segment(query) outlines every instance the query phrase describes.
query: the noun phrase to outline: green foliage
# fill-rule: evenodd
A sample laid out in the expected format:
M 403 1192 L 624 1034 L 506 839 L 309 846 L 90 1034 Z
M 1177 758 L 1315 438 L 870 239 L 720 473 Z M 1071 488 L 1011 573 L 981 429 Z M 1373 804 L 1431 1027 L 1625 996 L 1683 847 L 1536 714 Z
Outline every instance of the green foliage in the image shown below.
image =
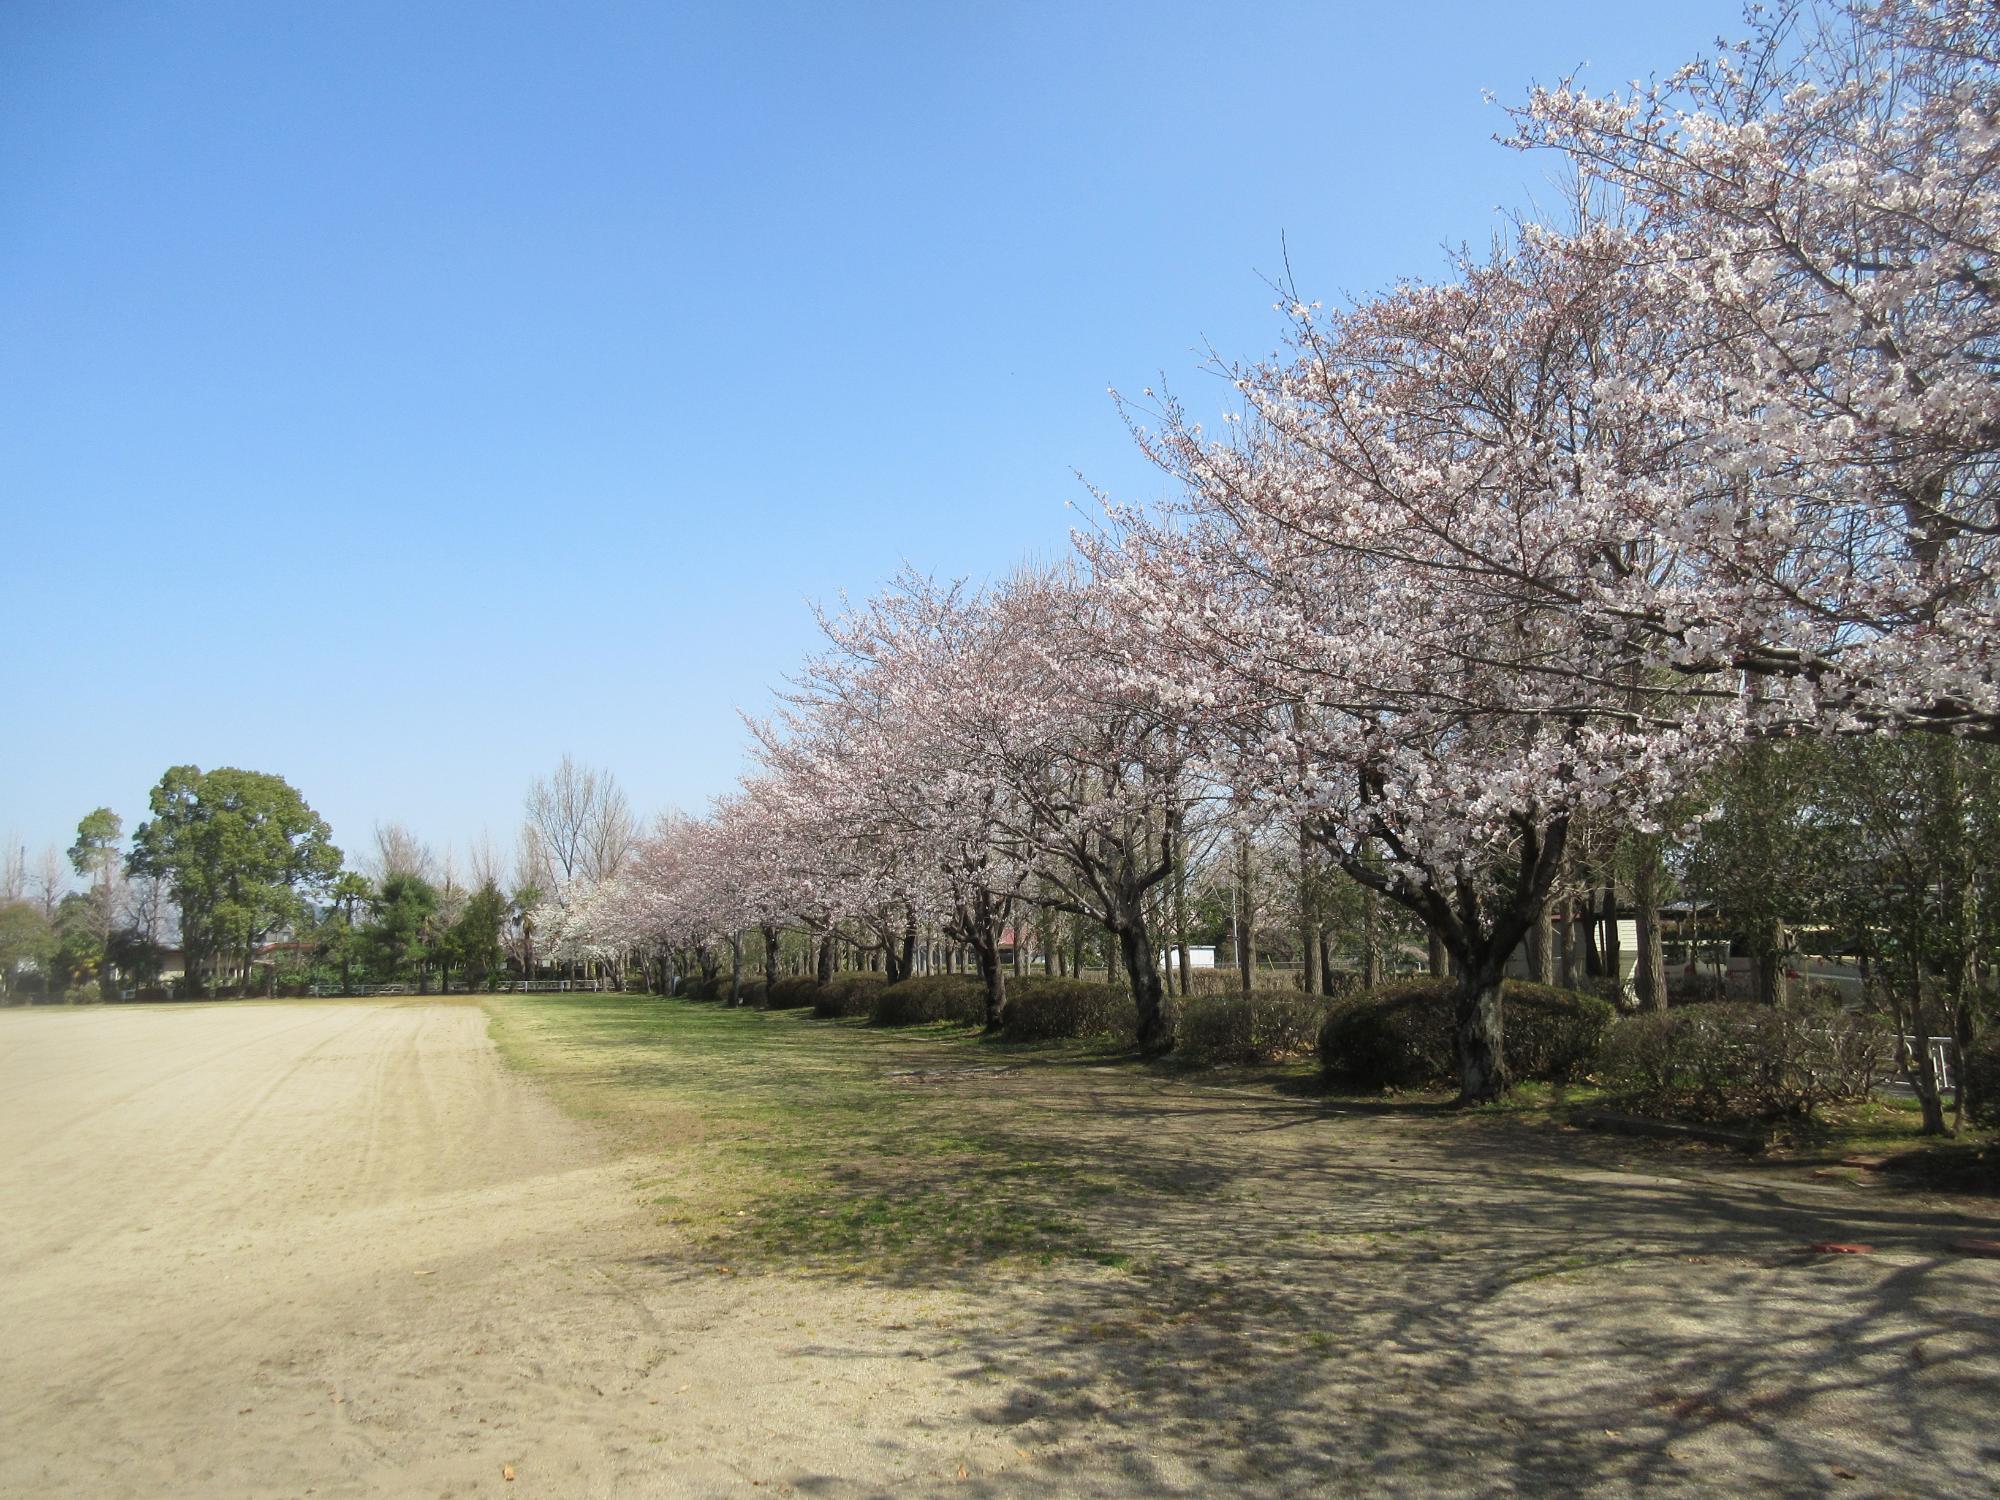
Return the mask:
M 754 1008 L 764 1008 L 767 988 L 766 982 L 761 979 L 753 979 L 745 978 L 740 988 L 739 1003 L 744 1006 Z M 726 986 L 722 997 L 727 998 Z
M 1877 1019 L 1824 1008 L 1782 1009 L 1767 1006 L 1711 1004 L 1626 1017 L 1611 1032 L 1598 1063 L 1597 1076 L 1609 1093 L 1627 1106 L 1648 1113 L 1700 1121 L 1807 1117 L 1824 1102 L 1865 1099 L 1892 1063 L 1894 1037 Z
M 713 1001 L 727 998 L 728 976 L 708 977 L 696 975 L 684 977 L 678 987 L 678 996 L 703 1001 Z
M 466 986 L 476 988 L 489 982 L 500 973 L 503 965 L 502 931 L 509 912 L 508 898 L 489 879 L 466 900 L 460 914 L 447 930 L 439 952 L 440 961 L 460 968 Z
M 1009 1040 L 1029 1041 L 1065 1039 L 1104 1035 L 1130 1037 L 1137 1034 L 1137 1010 L 1129 993 L 1117 986 L 1060 978 L 1027 978 L 1009 982 L 1003 1034 Z
M 813 1006 L 816 1015 L 825 1019 L 872 1015 L 875 995 L 886 985 L 883 974 L 866 971 L 845 971 L 834 974 L 827 983 L 819 987 Z
M 411 978 L 428 959 L 439 902 L 438 891 L 418 875 L 398 873 L 385 877 L 375 895 L 370 922 L 361 935 L 370 970 L 384 979 Z
M 1177 999 L 1172 1005 L 1176 1055 L 1188 1061 L 1207 1063 L 1266 1063 L 1313 1053 L 1333 1002 L 1299 993 L 1256 992 L 1248 996 L 1194 996 Z
M 101 970 L 105 956 L 104 940 L 100 935 L 99 908 L 92 896 L 71 892 L 64 896 L 59 904 L 54 926 L 57 937 L 57 947 L 51 967 L 51 989 L 65 991 L 79 987 L 93 979 Z
M 47 984 L 45 969 L 56 958 L 60 940 L 55 928 L 34 905 L 23 900 L 0 905 L 0 990 L 12 996 L 34 989 L 45 989 Z
M 983 1024 L 985 1017 L 985 992 L 981 980 L 969 976 L 943 974 L 916 976 L 877 988 L 870 1018 L 875 1025 L 898 1026 L 945 1022 Z
M 339 872 L 340 856 L 326 824 L 283 779 L 228 767 L 205 773 L 193 765 L 170 768 L 150 796 L 151 819 L 136 829 L 130 865 L 135 874 L 154 876 L 164 881 L 181 911 L 181 931 L 191 979 L 199 985 L 202 964 L 219 953 L 246 953 L 272 930 L 301 920 L 304 896 L 322 891 Z
M 1450 1086 L 1457 1081 L 1455 981 L 1423 978 L 1387 985 L 1353 999 L 1333 1002 L 1319 1036 L 1319 1058 L 1328 1077 L 1359 1088 L 1426 1088 Z M 1504 1055 L 1512 1078 L 1564 1083 L 1587 1073 L 1617 1012 L 1608 1002 L 1596 997 L 1527 982 L 1507 981 L 1502 988 Z
M 795 976 L 780 980 L 768 990 L 764 1002 L 766 1009 L 798 1009 L 815 1005 L 821 985 L 814 976 Z
M 99 807 L 79 821 L 76 841 L 67 852 L 75 873 L 94 883 L 102 881 L 115 866 L 118 858 L 117 846 L 122 835 L 122 819 L 109 809 Z
M 1961 1060 L 1961 1084 L 1967 1108 L 1967 1116 L 1974 1124 L 1991 1127 L 2000 1125 L 2000 1031 L 1990 1030 L 1976 1041 Z

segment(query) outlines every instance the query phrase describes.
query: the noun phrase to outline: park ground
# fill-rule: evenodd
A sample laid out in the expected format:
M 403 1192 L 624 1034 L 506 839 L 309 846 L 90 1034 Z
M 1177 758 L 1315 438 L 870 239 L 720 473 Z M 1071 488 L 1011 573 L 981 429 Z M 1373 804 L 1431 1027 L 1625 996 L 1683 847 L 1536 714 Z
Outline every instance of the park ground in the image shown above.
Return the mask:
M 1073 1046 L 1037 1049 L 629 996 L 531 996 L 472 1001 L 274 1002 L 0 1013 L 0 1328 L 0 1495 L 1021 1495 L 1992 1494 L 2000 1467 L 2000 1263 L 1952 1247 L 2000 1235 L 1996 1200 L 1936 1192 L 1821 1152 L 1762 1161 L 1573 1132 L 1545 1108 L 1453 1113 L 1423 1103 L 1322 1097 L 1298 1073 L 1192 1074 Z

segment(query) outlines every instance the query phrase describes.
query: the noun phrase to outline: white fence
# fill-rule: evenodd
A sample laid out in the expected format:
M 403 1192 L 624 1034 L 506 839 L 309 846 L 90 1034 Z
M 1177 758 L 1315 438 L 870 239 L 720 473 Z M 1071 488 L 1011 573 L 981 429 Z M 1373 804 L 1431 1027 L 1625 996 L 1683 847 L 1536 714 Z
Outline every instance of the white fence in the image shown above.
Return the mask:
M 1956 1085 L 1951 1072 L 1951 1062 L 1953 1054 L 1953 1038 L 1948 1036 L 1933 1036 L 1928 1038 L 1928 1048 L 1934 1067 L 1939 1090 L 1955 1089 Z M 1913 1074 L 1917 1069 L 1916 1047 L 1917 1038 L 1912 1035 L 1902 1035 L 1900 1039 L 1902 1054 L 1899 1060 Z

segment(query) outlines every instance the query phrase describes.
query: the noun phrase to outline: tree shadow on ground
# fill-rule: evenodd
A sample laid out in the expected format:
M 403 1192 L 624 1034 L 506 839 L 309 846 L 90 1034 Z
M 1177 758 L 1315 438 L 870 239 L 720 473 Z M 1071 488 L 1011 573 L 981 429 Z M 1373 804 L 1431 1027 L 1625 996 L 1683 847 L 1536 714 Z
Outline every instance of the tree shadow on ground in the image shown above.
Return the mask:
M 762 1090 L 841 1073 L 833 1132 L 867 1119 L 921 1139 L 926 1122 L 949 1119 L 958 1144 L 942 1150 L 839 1151 L 789 1221 L 774 1203 L 763 1263 L 792 1274 L 831 1274 L 885 1291 L 953 1292 L 971 1307 L 952 1327 L 911 1330 L 911 1353 L 946 1371 L 997 1451 L 1028 1453 L 1032 1474 L 968 1471 L 959 1492 L 1501 1495 L 1674 1492 L 1990 1494 L 2000 1445 L 1991 1434 L 1991 1393 L 2000 1387 L 2000 1263 L 1954 1253 L 1955 1240 L 2000 1234 L 1988 1204 L 1862 1189 L 1697 1153 L 1451 1111 L 1441 1104 L 1213 1086 L 1142 1063 L 979 1071 L 963 1042 L 904 1037 L 866 1057 L 760 1025 Z M 841 1226 L 835 1255 L 803 1220 L 852 1212 L 882 1216 Z M 629 1087 L 654 1061 L 605 1054 L 606 1076 Z M 690 1269 L 680 1249 L 644 1258 L 669 1277 Z M 1816 1253 L 1824 1243 L 1868 1246 L 1867 1254 Z M 838 1340 L 799 1352 L 849 1358 Z M 857 1337 L 851 1358 L 880 1358 Z

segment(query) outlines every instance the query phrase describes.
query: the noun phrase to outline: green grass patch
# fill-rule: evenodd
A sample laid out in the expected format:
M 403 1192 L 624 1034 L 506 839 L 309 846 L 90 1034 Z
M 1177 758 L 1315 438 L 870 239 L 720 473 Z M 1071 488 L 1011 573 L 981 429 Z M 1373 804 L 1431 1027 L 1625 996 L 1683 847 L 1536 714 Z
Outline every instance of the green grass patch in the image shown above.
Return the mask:
M 641 995 L 489 996 L 492 1034 L 508 1062 L 543 1079 L 567 1111 L 606 1124 L 615 1142 L 656 1161 L 645 1188 L 663 1224 L 718 1261 L 787 1263 L 799 1269 L 940 1270 L 997 1259 L 1095 1255 L 1078 1209 L 1116 1187 L 1061 1151 L 1026 1150 L 955 1096 L 952 1074 L 1008 1060 L 984 1054 L 959 1028 L 924 1026 L 889 1032 L 855 1023 L 817 1020 L 804 1011 L 757 1012 Z

